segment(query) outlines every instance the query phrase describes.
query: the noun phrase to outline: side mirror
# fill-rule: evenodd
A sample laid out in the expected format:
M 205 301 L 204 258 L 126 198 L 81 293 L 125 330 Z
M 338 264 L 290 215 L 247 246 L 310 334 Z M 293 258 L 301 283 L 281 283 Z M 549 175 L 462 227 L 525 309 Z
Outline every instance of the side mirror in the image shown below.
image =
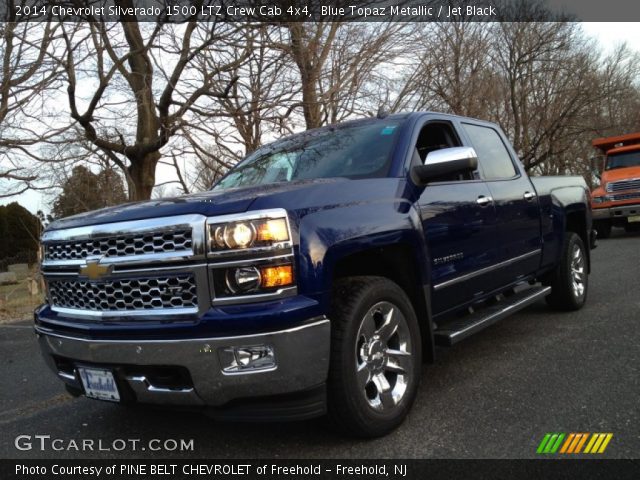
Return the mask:
M 428 154 L 423 165 L 414 166 L 411 171 L 412 177 L 415 183 L 419 185 L 425 185 L 435 179 L 449 175 L 466 173 L 476 171 L 478 164 L 477 154 L 474 149 L 470 147 L 453 147 L 433 151 Z
M 601 179 L 601 175 L 602 159 L 601 157 L 594 156 L 590 158 L 591 168 L 591 170 L 594 176 L 599 180 Z

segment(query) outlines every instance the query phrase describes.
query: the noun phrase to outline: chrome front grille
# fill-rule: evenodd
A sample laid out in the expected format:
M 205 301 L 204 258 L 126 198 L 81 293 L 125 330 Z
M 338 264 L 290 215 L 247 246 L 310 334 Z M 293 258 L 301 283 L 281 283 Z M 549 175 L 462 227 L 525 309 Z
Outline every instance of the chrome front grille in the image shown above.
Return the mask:
M 620 201 L 627 200 L 636 199 L 640 198 L 640 192 L 633 192 L 629 193 L 626 193 L 610 195 L 610 198 L 614 201 Z
M 44 261 L 75 260 L 84 259 L 90 256 L 117 257 L 187 251 L 192 249 L 192 229 L 180 229 L 180 230 L 127 234 L 82 240 L 52 242 L 44 245 Z
M 70 280 L 50 280 L 49 285 L 49 294 L 51 303 L 54 308 L 76 309 L 93 312 L 147 311 L 157 309 L 198 309 L 196 280 L 193 275 L 170 275 L 147 278 L 120 279 L 97 282 L 76 279 Z
M 164 315 L 200 315 L 211 306 L 205 254 L 205 216 L 197 214 L 183 215 L 45 231 L 42 240 L 44 254 L 42 271 L 47 287 L 47 298 L 52 310 L 73 317 L 135 319 L 146 316 L 155 318 Z
M 627 190 L 640 189 L 640 178 L 636 178 L 638 179 L 625 180 L 613 182 L 608 183 L 606 187 L 606 192 L 618 192 Z

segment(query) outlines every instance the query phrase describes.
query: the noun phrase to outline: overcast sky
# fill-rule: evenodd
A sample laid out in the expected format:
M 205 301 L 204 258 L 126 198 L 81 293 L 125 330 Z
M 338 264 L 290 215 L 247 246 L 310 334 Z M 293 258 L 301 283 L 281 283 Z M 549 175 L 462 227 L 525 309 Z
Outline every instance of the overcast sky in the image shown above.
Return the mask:
M 632 48 L 640 53 L 640 23 L 601 23 L 590 22 L 582 24 L 585 33 L 597 39 L 599 44 L 605 51 L 605 53 L 619 44 L 625 42 Z M 49 211 L 49 198 L 39 192 L 34 192 L 30 191 L 18 196 L 0 199 L 0 204 L 6 204 L 16 201 L 33 213 L 39 210 Z M 157 179 L 157 183 L 161 183 L 173 179 L 172 176 L 173 169 L 162 168 L 158 172 Z

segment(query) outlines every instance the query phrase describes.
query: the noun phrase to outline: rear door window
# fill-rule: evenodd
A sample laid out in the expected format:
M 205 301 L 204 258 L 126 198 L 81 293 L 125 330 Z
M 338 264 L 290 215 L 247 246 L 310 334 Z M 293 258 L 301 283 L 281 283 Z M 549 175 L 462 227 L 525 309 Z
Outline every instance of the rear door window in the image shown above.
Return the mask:
M 507 179 L 516 176 L 517 172 L 511 157 L 498 132 L 492 128 L 488 127 L 464 123 L 463 127 L 477 153 L 480 166 L 486 180 Z

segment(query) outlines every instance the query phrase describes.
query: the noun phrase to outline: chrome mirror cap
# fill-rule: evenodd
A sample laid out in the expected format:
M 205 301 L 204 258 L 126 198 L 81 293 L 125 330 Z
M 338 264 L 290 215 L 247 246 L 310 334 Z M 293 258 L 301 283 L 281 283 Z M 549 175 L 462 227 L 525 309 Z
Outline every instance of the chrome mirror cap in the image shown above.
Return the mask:
M 477 162 L 478 158 L 475 149 L 471 147 L 452 147 L 437 150 L 430 152 L 427 156 L 424 163 L 425 166 L 430 165 L 434 165 L 456 161 L 461 160 L 469 160 L 476 163 L 474 169 L 477 168 Z
M 423 165 L 414 166 L 411 171 L 411 178 L 416 185 L 424 186 L 431 181 L 436 181 L 450 175 L 461 174 L 475 171 L 478 166 L 478 160 L 477 155 L 474 149 L 470 147 L 453 147 L 433 151 L 428 154 Z

